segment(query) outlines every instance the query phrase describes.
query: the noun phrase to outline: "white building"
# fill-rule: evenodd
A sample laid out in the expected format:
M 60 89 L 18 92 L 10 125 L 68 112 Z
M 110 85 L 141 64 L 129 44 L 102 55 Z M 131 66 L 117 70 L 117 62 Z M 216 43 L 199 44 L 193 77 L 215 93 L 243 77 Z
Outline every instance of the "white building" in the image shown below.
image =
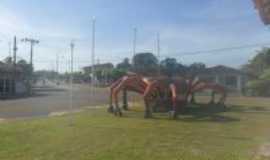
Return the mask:
M 208 68 L 202 73 L 199 74 L 199 78 L 210 82 L 214 82 L 220 84 L 224 86 L 231 91 L 235 91 L 239 93 L 243 93 L 245 87 L 248 79 L 248 75 L 245 73 L 241 71 L 230 67 L 220 65 L 214 67 Z

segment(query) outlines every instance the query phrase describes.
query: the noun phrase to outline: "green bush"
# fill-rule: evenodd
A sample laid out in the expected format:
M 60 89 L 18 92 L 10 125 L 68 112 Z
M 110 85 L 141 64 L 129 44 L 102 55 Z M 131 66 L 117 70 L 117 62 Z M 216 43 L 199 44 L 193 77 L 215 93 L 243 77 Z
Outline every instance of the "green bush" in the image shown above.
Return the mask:
M 270 80 L 256 80 L 248 82 L 248 90 L 250 90 L 252 94 L 252 95 L 257 96 L 270 96 Z

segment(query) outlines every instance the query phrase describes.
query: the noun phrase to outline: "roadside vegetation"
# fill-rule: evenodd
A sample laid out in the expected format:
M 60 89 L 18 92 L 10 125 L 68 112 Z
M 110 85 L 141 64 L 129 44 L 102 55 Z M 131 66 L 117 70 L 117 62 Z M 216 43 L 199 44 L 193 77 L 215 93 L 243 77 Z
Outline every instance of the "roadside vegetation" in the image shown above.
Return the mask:
M 270 50 L 269 48 L 265 48 L 261 50 L 257 52 L 257 54 L 248 64 L 243 67 L 243 69 L 253 77 L 249 82 L 247 88 L 254 96 L 265 96 L 269 97 L 270 95 Z

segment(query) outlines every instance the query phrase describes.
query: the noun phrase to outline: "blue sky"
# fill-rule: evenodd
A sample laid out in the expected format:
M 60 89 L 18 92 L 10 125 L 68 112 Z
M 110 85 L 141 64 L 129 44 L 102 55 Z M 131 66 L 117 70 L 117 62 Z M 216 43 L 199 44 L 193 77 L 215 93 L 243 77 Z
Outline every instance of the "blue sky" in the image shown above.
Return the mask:
M 61 71 L 65 71 L 68 67 L 67 62 L 69 55 L 69 43 L 73 38 L 76 44 L 75 53 L 75 68 L 78 69 L 83 66 L 88 65 L 91 61 L 91 21 L 92 17 L 96 17 L 97 21 L 96 44 L 96 50 L 97 58 L 102 62 L 106 62 L 111 61 L 116 63 L 127 57 L 131 57 L 132 51 L 133 28 L 138 27 L 138 42 L 137 52 L 144 52 L 146 51 L 156 53 L 156 36 L 158 32 L 160 33 L 162 57 L 174 57 L 184 64 L 189 64 L 193 62 L 203 62 L 210 66 L 221 64 L 237 67 L 247 62 L 255 53 L 260 47 L 237 50 L 212 53 L 206 53 L 194 55 L 183 54 L 199 50 L 208 50 L 226 47 L 270 42 L 270 31 L 261 22 L 253 5 L 251 0 L 206 0 L 202 1 L 194 0 L 172 0 L 168 1 L 162 0 L 75 0 L 45 0 L 41 1 L 31 0 L 1 0 L 0 5 L 0 46 L 1 50 L 0 57 L 2 59 L 8 55 L 8 43 L 13 35 L 17 35 L 19 39 L 26 37 L 32 37 L 40 40 L 40 44 L 35 49 L 35 65 L 36 69 L 51 69 L 55 68 L 55 58 L 57 53 L 60 54 L 61 62 Z M 29 46 L 19 42 L 18 57 L 29 59 Z

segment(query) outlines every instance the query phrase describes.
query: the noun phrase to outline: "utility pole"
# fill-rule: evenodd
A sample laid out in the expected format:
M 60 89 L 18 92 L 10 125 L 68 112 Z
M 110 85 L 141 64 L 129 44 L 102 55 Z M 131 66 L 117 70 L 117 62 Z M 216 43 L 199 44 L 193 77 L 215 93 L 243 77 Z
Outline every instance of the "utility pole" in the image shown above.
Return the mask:
M 34 69 L 33 64 L 33 51 L 34 45 L 39 43 L 39 41 L 34 39 L 29 38 L 25 38 L 20 41 L 27 43 L 30 43 L 30 61 L 31 71 L 29 79 L 29 85 L 30 95 L 32 95 L 32 89 L 33 73 Z
M 17 55 L 17 48 L 18 50 L 17 45 L 17 39 L 15 35 L 14 39 L 13 48 L 13 64 L 16 72 L 16 67 L 17 59 L 16 61 Z
M 134 31 L 133 35 L 134 33 L 133 38 L 133 59 L 135 55 L 136 55 L 137 43 L 137 28 L 134 28 L 133 33 Z
M 11 51 L 11 42 L 9 40 L 8 44 L 9 50 L 9 57 L 12 58 L 11 55 L 12 54 Z
M 32 68 L 33 71 L 33 53 L 34 45 L 39 44 L 39 40 L 37 40 L 29 38 L 25 38 L 21 40 L 23 42 L 30 43 L 30 64 Z
M 136 27 L 134 27 L 133 30 L 133 54 L 131 59 L 133 60 L 135 56 L 137 51 L 136 52 L 137 46 L 137 33 L 138 31 Z M 128 110 L 129 106 L 128 108 L 128 102 L 127 100 L 128 94 L 126 89 L 124 89 L 123 92 L 123 108 L 126 110 Z M 135 102 L 135 98 L 133 97 L 132 96 L 132 101 Z M 132 63 L 134 66 L 134 61 Z
M 91 54 L 92 60 L 92 64 L 91 71 L 92 75 L 91 78 L 92 94 L 94 94 L 95 80 L 96 80 L 95 77 L 96 79 L 95 74 L 95 39 L 96 25 L 96 21 L 95 17 L 93 17 L 92 24 L 92 56 Z
M 18 51 L 17 44 L 17 39 L 15 35 L 13 45 L 14 45 L 13 48 L 13 67 L 14 69 L 13 74 L 14 72 L 13 78 L 14 82 L 12 82 L 12 88 L 11 86 L 12 90 L 12 94 L 13 92 L 15 95 L 16 91 L 16 76 L 17 66 L 16 68 L 17 62 L 17 49 Z
M 159 62 L 160 60 L 160 35 L 161 34 L 157 33 L 157 55 Z
M 72 117 L 73 105 L 73 63 L 74 49 L 75 45 L 73 41 L 72 41 L 70 45 L 71 52 L 70 59 L 70 109 L 69 107 L 70 111 L 70 124 L 72 127 L 73 123 Z
M 73 41 L 72 41 L 70 45 L 71 49 L 71 63 L 70 61 L 71 65 L 70 63 L 71 67 L 70 65 L 71 75 L 74 73 L 73 72 L 73 61 L 74 53 L 74 49 L 75 45 Z M 71 76 L 71 80 L 73 80 L 73 76 L 72 76 Z
M 57 52 L 56 57 L 56 72 L 59 73 L 59 54 Z
M 157 54 L 159 69 L 158 67 L 158 72 L 159 76 L 161 73 L 160 66 L 161 68 L 160 64 L 161 66 L 160 62 L 161 64 L 160 57 L 160 35 L 161 34 L 157 33 Z
M 59 82 L 59 55 L 57 52 L 56 57 L 56 78 L 55 76 L 56 80 L 56 83 L 58 86 Z

